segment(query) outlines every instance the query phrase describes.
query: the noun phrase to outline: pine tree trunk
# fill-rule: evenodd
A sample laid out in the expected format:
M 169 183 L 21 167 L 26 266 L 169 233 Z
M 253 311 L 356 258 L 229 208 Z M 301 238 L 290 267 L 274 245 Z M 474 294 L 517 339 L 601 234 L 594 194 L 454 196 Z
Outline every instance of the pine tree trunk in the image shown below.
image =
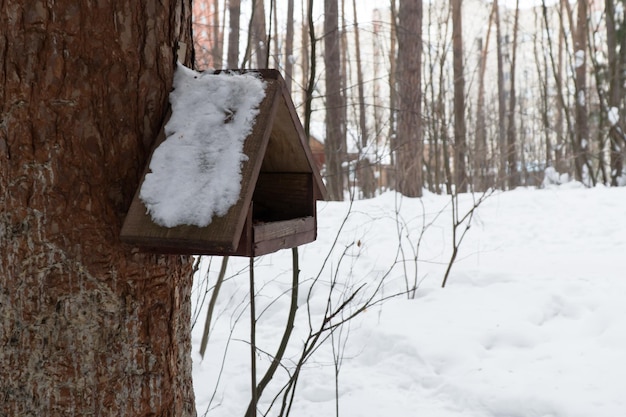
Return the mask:
M 131 2 L 59 0 L 52 2 L 0 2 L 0 107 L 0 364 L 0 416 L 55 416 L 122 415 L 195 416 L 190 353 L 190 317 L 191 265 L 187 257 L 145 255 L 119 242 L 120 228 L 140 178 L 150 145 L 161 126 L 167 107 L 178 41 L 186 42 L 186 57 L 191 58 L 191 2 Z
M 396 156 L 396 172 L 397 190 L 404 195 L 411 197 L 421 197 L 423 184 L 422 168 L 423 164 L 423 152 L 421 110 L 422 95 L 421 84 L 422 32 L 422 0 L 399 0 L 399 15 L 397 31 L 398 43 L 398 61 L 396 81 L 397 82 L 398 128 L 395 147 Z

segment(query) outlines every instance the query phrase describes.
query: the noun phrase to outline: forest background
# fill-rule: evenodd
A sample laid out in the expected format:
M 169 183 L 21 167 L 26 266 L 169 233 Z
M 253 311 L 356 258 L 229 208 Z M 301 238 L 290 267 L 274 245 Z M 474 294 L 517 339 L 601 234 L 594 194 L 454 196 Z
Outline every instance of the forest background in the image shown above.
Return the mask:
M 202 68 L 275 67 L 284 73 L 315 151 L 317 141 L 324 143 L 318 154 L 332 199 L 341 200 L 348 196 L 369 197 L 387 189 L 395 189 L 408 196 L 421 196 L 423 188 L 435 193 L 472 190 L 480 192 L 490 187 L 509 189 L 522 185 L 565 182 L 572 178 L 589 186 L 598 184 L 623 185 L 624 134 L 623 122 L 626 45 L 623 2 L 614 0 L 489 2 L 480 0 L 359 2 L 347 0 L 304 1 L 232 0 L 194 1 L 194 30 L 197 67 Z

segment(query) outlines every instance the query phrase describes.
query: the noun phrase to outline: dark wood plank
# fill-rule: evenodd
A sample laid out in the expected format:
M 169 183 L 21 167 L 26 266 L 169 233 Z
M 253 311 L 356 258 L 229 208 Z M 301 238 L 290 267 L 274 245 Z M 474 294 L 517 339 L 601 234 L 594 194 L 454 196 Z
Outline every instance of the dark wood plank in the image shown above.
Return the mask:
M 312 242 L 316 239 L 316 223 L 314 217 L 306 217 L 308 218 L 295 219 L 279 222 L 275 222 L 264 224 L 258 224 L 253 226 L 254 232 L 254 256 L 258 256 L 274 252 L 281 249 L 291 248 Z
M 259 242 L 284 238 L 294 234 L 312 230 L 314 229 L 315 223 L 314 218 L 311 216 L 281 221 L 255 224 L 253 225 L 254 233 L 254 240 L 255 244 Z

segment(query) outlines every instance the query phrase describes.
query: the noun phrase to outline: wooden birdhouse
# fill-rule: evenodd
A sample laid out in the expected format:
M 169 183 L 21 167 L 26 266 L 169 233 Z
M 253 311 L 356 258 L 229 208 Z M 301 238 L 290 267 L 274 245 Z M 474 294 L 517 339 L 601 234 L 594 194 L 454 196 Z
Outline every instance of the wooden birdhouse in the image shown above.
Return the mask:
M 140 197 L 140 191 L 148 176 L 144 176 L 135 195 L 123 225 L 120 237 L 122 241 L 152 252 L 165 253 L 245 256 L 251 257 L 301 245 L 315 240 L 317 235 L 316 200 L 325 199 L 326 190 L 313 158 L 308 142 L 283 78 L 277 70 L 245 71 L 259 74 L 265 85 L 265 94 L 260 103 L 250 132 L 243 143 L 243 156 L 240 166 L 240 191 L 235 203 L 223 214 L 213 216 L 209 224 L 205 226 L 182 224 L 169 227 L 158 224 L 150 214 L 145 202 Z M 165 124 L 153 146 L 152 161 L 155 151 L 166 138 Z M 216 198 L 204 192 L 199 192 L 197 198 Z M 227 108 L 223 116 L 226 124 L 231 116 Z M 146 169 L 146 174 L 150 173 L 150 160 Z M 206 99 L 211 100 L 210 94 Z

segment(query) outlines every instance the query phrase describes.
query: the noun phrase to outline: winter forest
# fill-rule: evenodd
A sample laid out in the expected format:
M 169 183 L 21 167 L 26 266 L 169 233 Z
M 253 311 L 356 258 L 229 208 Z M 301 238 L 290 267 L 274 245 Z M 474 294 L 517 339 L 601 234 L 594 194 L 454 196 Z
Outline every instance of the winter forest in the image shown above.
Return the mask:
M 390 188 L 409 196 L 420 196 L 423 188 L 435 193 L 472 190 L 480 192 L 490 187 L 506 190 L 519 186 L 566 182 L 571 178 L 589 185 L 622 185 L 625 137 L 623 132 L 625 39 L 623 2 L 611 0 L 569 1 L 412 1 L 362 2 L 342 0 L 311 1 L 235 0 L 227 1 L 195 1 L 194 7 L 195 64 L 201 69 L 213 68 L 266 67 L 278 68 L 284 73 L 303 121 L 313 141 L 323 142 L 323 173 L 333 199 L 370 197 Z
M 622 0 L 47 0 L 0 0 L 0 416 L 353 417 L 625 417 L 626 333 L 626 145 L 626 2 Z M 258 69 L 262 71 L 213 73 L 211 69 Z
M 210 0 L 194 2 L 195 68 L 277 68 L 284 74 L 332 201 L 319 204 L 319 234 L 316 242 L 303 246 L 298 254 L 278 253 L 247 260 L 197 257 L 192 300 L 192 354 L 197 413 L 205 416 L 256 415 L 281 416 L 570 417 L 622 415 L 626 408 L 620 389 L 625 369 L 624 306 L 625 194 L 623 113 L 626 53 L 624 2 L 521 0 L 379 1 Z M 253 271 L 256 283 L 251 290 L 245 277 Z

